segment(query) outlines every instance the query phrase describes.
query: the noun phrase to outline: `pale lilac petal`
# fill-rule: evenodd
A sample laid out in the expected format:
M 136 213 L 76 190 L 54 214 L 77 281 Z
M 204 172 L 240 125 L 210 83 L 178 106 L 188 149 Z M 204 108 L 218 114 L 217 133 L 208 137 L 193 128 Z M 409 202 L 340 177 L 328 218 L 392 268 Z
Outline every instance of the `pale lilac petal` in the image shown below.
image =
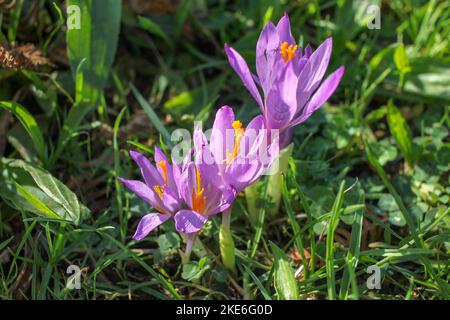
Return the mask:
M 342 66 L 335 71 L 324 81 L 305 107 L 302 114 L 298 118 L 291 122 L 290 127 L 294 126 L 301 123 L 311 116 L 313 112 L 322 106 L 329 98 L 334 92 L 339 84 L 342 77 L 344 73 L 344 67 Z
M 289 16 L 288 16 L 286 12 L 281 19 L 279 21 L 276 27 L 277 32 L 278 32 L 280 43 L 287 41 L 289 45 L 295 45 L 295 41 L 293 37 L 291 32 Z
M 249 69 L 247 64 L 237 51 L 225 44 L 225 49 L 229 62 L 231 66 L 241 79 L 243 81 L 244 85 L 259 105 L 261 112 L 263 112 L 264 108 L 262 100 L 258 90 L 253 79 L 252 74 Z
M 172 167 L 173 177 L 176 185 L 176 189 L 178 194 L 178 197 L 180 200 L 181 196 L 179 191 L 180 187 L 181 169 L 179 164 L 177 162 L 173 156 L 172 159 Z
M 269 21 L 265 26 L 262 31 L 260 35 L 257 43 L 256 52 L 256 68 L 260 84 L 266 93 L 267 87 L 267 79 L 271 76 L 269 76 L 273 70 L 273 65 L 275 57 L 279 52 L 279 43 L 280 43 L 277 31 L 275 25 Z
M 197 154 L 195 162 L 202 178 L 206 183 L 212 184 L 216 185 L 219 189 L 222 188 L 224 183 L 221 174 L 219 166 L 217 165 L 213 156 L 208 146 L 204 146 L 201 151 Z
M 297 112 L 296 91 L 298 79 L 295 73 L 293 63 L 289 61 L 284 68 L 280 71 L 277 82 L 273 85 L 271 90 L 266 98 L 266 116 L 268 127 L 271 129 L 281 129 L 285 127 Z
M 147 158 L 143 155 L 139 153 L 134 151 L 129 151 L 131 157 L 141 169 L 142 176 L 143 176 L 145 181 L 149 187 L 153 187 L 155 185 L 163 185 L 164 181 L 162 177 L 158 171 L 150 162 L 148 158 Z
M 140 181 L 134 180 L 128 180 L 121 178 L 117 178 L 121 182 L 129 189 L 139 197 L 148 203 L 153 207 L 159 211 L 164 212 L 164 206 L 159 197 L 149 186 L 144 183 Z
M 261 131 L 265 129 L 264 116 L 260 115 L 253 118 L 245 129 L 244 134 L 240 141 L 239 150 L 239 155 L 244 156 L 249 153 L 252 146 L 254 145 L 257 138 Z
M 332 48 L 332 40 L 333 39 L 329 38 L 323 42 L 311 55 L 311 56 L 307 61 L 299 76 L 299 78 L 296 95 L 297 97 L 297 114 L 300 112 L 312 94 L 320 84 L 328 66 L 331 54 Z
M 225 173 L 226 179 L 229 183 L 238 193 L 254 182 L 257 175 L 262 172 L 262 168 L 261 163 L 258 162 L 257 159 L 252 159 L 244 162 L 242 158 L 236 158 L 231 162 L 227 168 Z
M 216 163 L 222 171 L 225 163 L 227 147 L 230 148 L 231 146 L 230 141 L 227 141 L 226 137 L 227 130 L 233 130 L 232 124 L 235 119 L 234 113 L 231 107 L 227 106 L 223 106 L 218 110 L 216 114 L 214 123 L 211 131 L 210 142 L 210 149 L 214 156 Z
M 175 222 L 176 230 L 182 233 L 188 234 L 195 233 L 201 230 L 201 229 L 207 221 L 207 217 L 196 212 L 191 210 L 180 210 L 174 217 Z
M 156 213 L 151 213 L 146 215 L 140 220 L 135 233 L 133 237 L 136 240 L 141 240 L 147 236 L 150 232 L 163 223 L 169 219 L 171 217 L 168 215 L 164 215 Z
M 312 53 L 312 49 L 310 45 L 311 44 L 308 44 L 305 49 L 305 56 L 306 58 L 310 58 L 310 57 Z
M 181 175 L 180 186 L 180 193 L 182 198 L 187 205 L 188 207 L 192 208 L 193 204 L 192 203 L 192 192 L 195 190 L 196 186 L 196 177 L 195 166 L 193 162 L 189 162 L 186 166 L 185 170 L 183 171 Z
M 162 199 L 161 199 L 167 213 L 173 214 L 179 210 L 181 205 L 180 203 L 178 194 L 169 187 L 164 186 L 164 191 L 162 195 Z

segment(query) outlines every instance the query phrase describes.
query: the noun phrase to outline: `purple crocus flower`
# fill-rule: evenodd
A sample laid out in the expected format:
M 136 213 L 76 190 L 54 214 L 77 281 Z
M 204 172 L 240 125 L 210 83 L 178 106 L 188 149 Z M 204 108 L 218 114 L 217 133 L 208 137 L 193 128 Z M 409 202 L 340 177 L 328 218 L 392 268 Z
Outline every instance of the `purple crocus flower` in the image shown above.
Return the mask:
M 210 138 L 209 146 L 205 136 L 199 128 L 195 128 L 194 137 L 195 153 L 197 166 L 204 172 L 205 178 L 211 183 L 215 185 L 222 190 L 233 189 L 234 198 L 241 191 L 253 183 L 262 175 L 264 171 L 270 167 L 278 155 L 278 140 L 268 143 L 268 136 L 263 117 L 260 115 L 252 119 L 245 130 L 240 121 L 235 119 L 234 113 L 231 107 L 227 106 L 223 106 L 217 111 Z
M 225 50 L 230 64 L 258 104 L 264 117 L 268 129 L 280 129 L 280 148 L 283 148 L 289 144 L 292 136 L 292 128 L 308 119 L 316 109 L 322 106 L 335 91 L 344 73 L 344 66 L 340 67 L 322 81 L 330 60 L 332 48 L 332 39 L 328 37 L 313 53 L 309 44 L 303 52 L 297 45 L 291 33 L 289 17 L 286 13 L 275 26 L 272 22 L 268 22 L 263 29 L 258 40 L 256 48 L 256 67 L 257 75 L 253 75 L 245 61 L 237 51 L 225 44 Z M 261 87 L 264 95 L 262 99 L 257 84 Z
M 156 167 L 144 156 L 138 152 L 130 151 L 130 155 L 140 168 L 145 183 L 137 180 L 128 180 L 121 178 L 118 179 L 133 192 L 152 206 L 157 212 L 147 214 L 141 220 L 133 237 L 135 240 L 140 240 L 147 236 L 150 232 L 158 226 L 174 216 L 179 210 L 182 202 L 178 192 L 179 188 L 178 184 L 180 173 L 180 168 L 174 160 L 172 168 L 167 158 L 161 150 L 155 146 L 154 158 Z
M 178 231 L 189 235 L 197 233 L 210 218 L 215 215 L 228 209 L 235 197 L 234 190 L 227 188 L 222 190 L 217 187 L 207 179 L 205 179 L 206 173 L 201 170 L 192 160 L 183 165 L 180 177 L 179 186 L 180 195 L 187 209 L 183 209 L 177 212 L 174 217 L 176 228 Z

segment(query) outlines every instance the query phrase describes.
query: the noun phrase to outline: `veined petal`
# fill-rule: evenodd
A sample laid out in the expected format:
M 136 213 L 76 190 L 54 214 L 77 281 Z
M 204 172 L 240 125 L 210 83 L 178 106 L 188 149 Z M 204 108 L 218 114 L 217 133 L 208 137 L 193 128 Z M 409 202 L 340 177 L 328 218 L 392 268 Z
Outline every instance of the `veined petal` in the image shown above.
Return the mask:
M 258 159 L 243 159 L 239 157 L 236 158 L 230 163 L 225 172 L 226 180 L 236 191 L 238 193 L 255 181 L 255 177 L 262 172 L 262 166 Z
M 169 219 L 171 217 L 168 215 L 164 215 L 156 213 L 150 213 L 146 215 L 140 220 L 135 233 L 133 237 L 136 240 L 141 240 L 147 236 L 150 232 L 163 223 Z
M 289 17 L 286 12 L 281 19 L 279 21 L 276 27 L 277 32 L 279 36 L 279 40 L 281 44 L 282 43 L 286 41 L 290 44 L 295 44 L 295 41 L 292 35 L 291 30 Z
M 165 186 L 164 188 L 163 186 L 164 193 L 163 191 L 161 199 L 167 213 L 173 214 L 179 210 L 181 205 L 178 196 L 178 194 L 169 187 Z
M 239 156 L 244 156 L 249 153 L 251 149 L 255 144 L 257 139 L 261 132 L 261 130 L 265 129 L 264 117 L 261 115 L 257 115 L 259 116 L 254 117 L 247 126 L 245 130 L 244 134 L 240 141 L 239 152 Z
M 261 112 L 263 112 L 264 108 L 262 100 L 258 90 L 253 79 L 252 74 L 249 69 L 247 64 L 240 54 L 235 50 L 227 45 L 225 45 L 225 49 L 229 62 L 231 66 L 241 79 L 243 81 L 244 85 L 259 105 Z
M 193 162 L 192 161 L 187 164 L 185 169 L 182 173 L 181 175 L 180 186 L 180 193 L 182 197 L 182 198 L 188 207 L 192 208 L 193 205 L 192 200 L 192 193 L 194 189 L 195 191 L 196 185 L 196 177 L 195 166 Z
M 181 210 L 174 216 L 176 230 L 182 233 L 188 234 L 195 233 L 201 230 L 201 229 L 207 221 L 208 219 L 207 217 L 194 211 L 190 210 Z
M 129 189 L 139 197 L 148 203 L 153 207 L 159 211 L 164 212 L 165 211 L 164 206 L 158 195 L 147 185 L 141 181 L 133 180 L 128 180 L 121 178 L 117 178 L 121 182 Z
M 298 109 L 297 110 L 297 114 L 299 114 L 312 94 L 320 84 L 328 66 L 332 49 L 332 38 L 328 38 L 313 52 L 300 73 L 296 92 Z
M 150 162 L 148 158 L 147 158 L 143 155 L 139 153 L 134 151 L 129 151 L 130 155 L 132 159 L 136 162 L 136 164 L 140 167 L 142 175 L 145 181 L 149 187 L 153 187 L 155 185 L 162 185 L 164 184 L 164 180 L 163 178 L 158 171 Z
M 227 130 L 233 130 L 232 124 L 235 119 L 234 113 L 231 107 L 227 106 L 223 106 L 217 111 L 211 133 L 210 140 L 210 149 L 215 159 L 217 164 L 222 171 L 225 168 L 222 168 L 225 164 L 227 153 L 227 148 L 231 150 L 232 144 L 228 145 L 231 141 L 227 141 Z
M 328 77 L 321 85 L 305 107 L 301 115 L 293 121 L 291 122 L 290 127 L 292 127 L 303 122 L 304 121 L 309 118 L 310 115 L 324 104 L 334 92 L 339 84 L 342 77 L 344 73 L 344 68 L 345 67 L 341 66 L 330 75 Z
M 262 30 L 257 43 L 256 50 L 256 68 L 261 87 L 262 87 L 264 92 L 267 92 L 267 79 L 271 76 L 269 76 L 272 71 L 275 57 L 279 54 L 279 48 L 280 42 L 276 27 L 273 23 L 269 21 Z
M 266 113 L 265 113 L 268 126 L 271 129 L 280 129 L 285 127 L 297 112 L 297 100 L 296 91 L 298 79 L 295 73 L 293 62 L 288 62 L 280 72 L 277 79 L 273 84 L 271 90 L 266 98 Z

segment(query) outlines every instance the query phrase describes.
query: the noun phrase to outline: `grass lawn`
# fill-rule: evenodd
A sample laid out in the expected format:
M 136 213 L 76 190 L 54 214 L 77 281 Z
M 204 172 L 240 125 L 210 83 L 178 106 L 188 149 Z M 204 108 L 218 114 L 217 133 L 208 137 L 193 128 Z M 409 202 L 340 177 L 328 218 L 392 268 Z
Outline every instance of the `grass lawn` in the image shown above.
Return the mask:
M 157 0 L 93 0 L 41 1 L 19 0 L 0 3 L 0 299 L 345 299 L 432 300 L 449 298 L 450 204 L 450 5 L 449 1 L 391 0 L 295 1 Z M 197 121 L 206 129 L 212 126 L 217 110 L 224 105 L 232 106 L 237 119 L 247 125 L 261 110 L 230 65 L 223 47 L 226 43 L 241 54 L 255 73 L 256 44 L 262 29 L 270 21 L 275 23 L 288 12 L 293 36 L 299 47 L 316 49 L 330 36 L 334 46 L 326 76 L 343 64 L 345 73 L 335 93 L 309 119 L 294 128 L 292 152 L 285 155 L 282 175 L 261 177 L 255 184 L 238 193 L 231 210 L 228 239 L 221 228 L 221 214 L 213 215 L 197 235 L 189 260 L 184 254 L 187 236 L 178 233 L 172 220 L 158 227 L 142 240 L 132 238 L 141 217 L 156 210 L 126 188 L 117 178 L 141 179 L 140 172 L 128 153 L 132 149 L 152 159 L 157 145 L 170 157 L 179 145 L 172 132 L 192 133 Z M 229 261 L 221 256 L 221 248 L 227 252 Z

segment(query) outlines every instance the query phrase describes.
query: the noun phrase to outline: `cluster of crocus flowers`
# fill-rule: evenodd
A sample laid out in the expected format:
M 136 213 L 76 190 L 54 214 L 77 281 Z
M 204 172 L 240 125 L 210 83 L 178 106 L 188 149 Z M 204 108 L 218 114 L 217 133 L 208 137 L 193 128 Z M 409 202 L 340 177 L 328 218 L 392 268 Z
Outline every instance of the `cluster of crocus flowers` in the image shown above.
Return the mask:
M 312 114 L 326 102 L 336 89 L 344 73 L 344 66 L 340 67 L 322 81 L 328 66 L 332 49 L 332 39 L 328 37 L 314 52 L 309 45 L 303 50 L 296 43 L 291 33 L 289 18 L 286 13 L 276 26 L 271 22 L 267 22 L 259 37 L 256 48 L 256 75 L 251 72 L 247 64 L 240 54 L 231 47 L 225 44 L 225 50 L 230 64 L 259 106 L 268 129 L 278 129 L 280 133 L 280 148 L 282 149 L 289 144 L 292 136 L 292 128 L 308 119 Z M 263 95 L 262 99 L 258 86 L 262 89 Z
M 303 50 L 296 43 L 291 33 L 289 18 L 285 14 L 276 26 L 271 22 L 267 23 L 261 33 L 256 46 L 256 74 L 252 73 L 247 64 L 237 51 L 225 44 L 225 49 L 229 62 L 259 106 L 262 114 L 252 119 L 246 126 L 236 118 L 231 107 L 225 106 L 217 111 L 209 140 L 200 128 L 194 129 L 194 146 L 180 165 L 174 159 L 171 164 L 161 150 L 155 146 L 154 166 L 143 154 L 131 151 L 130 155 L 140 168 L 144 182 L 119 178 L 129 189 L 152 206 L 156 212 L 145 215 L 138 224 L 134 239 L 141 240 L 157 227 L 168 220 L 173 219 L 177 231 L 186 236 L 187 242 L 186 254 L 189 255 L 195 236 L 210 218 L 222 212 L 222 221 L 220 236 L 222 260 L 228 268 L 234 269 L 234 245 L 230 230 L 230 217 L 231 207 L 238 194 L 258 180 L 273 164 L 280 155 L 280 150 L 291 142 L 293 127 L 303 122 L 316 110 L 326 102 L 336 89 L 343 75 L 344 68 L 340 67 L 322 82 L 330 60 L 332 45 L 331 38 L 326 40 L 314 52 L 309 45 Z M 264 96 L 261 96 L 259 86 Z

